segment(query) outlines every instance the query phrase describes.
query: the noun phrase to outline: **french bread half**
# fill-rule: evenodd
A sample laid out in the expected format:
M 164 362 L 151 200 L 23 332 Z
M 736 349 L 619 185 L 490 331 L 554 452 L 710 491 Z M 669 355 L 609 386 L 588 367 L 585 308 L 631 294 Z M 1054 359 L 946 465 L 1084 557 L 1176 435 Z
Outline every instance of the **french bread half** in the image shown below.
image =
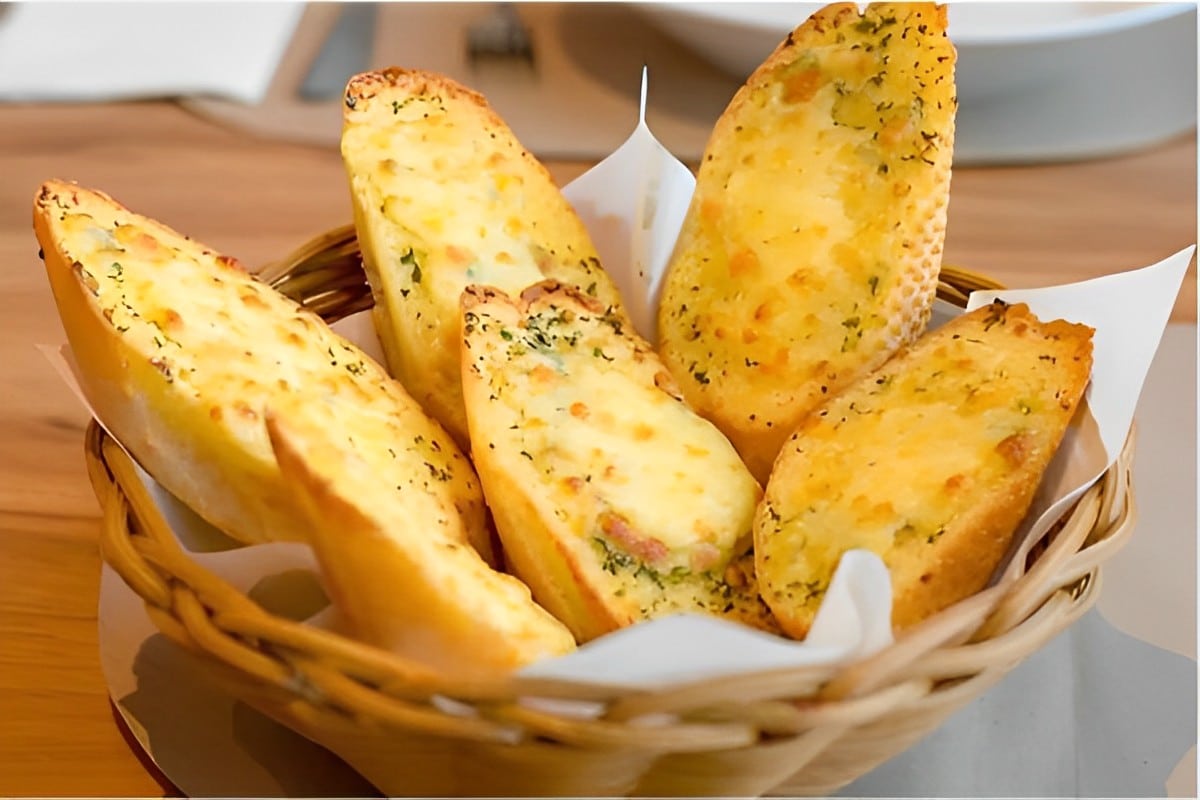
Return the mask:
M 1078 406 L 1091 374 L 1093 329 L 1061 320 L 1041 322 L 1024 306 L 996 302 L 947 323 L 809 414 L 787 442 L 777 461 L 755 519 L 755 553 L 763 594 L 785 631 L 800 638 L 807 633 L 841 555 L 851 549 L 869 549 L 882 557 L 893 579 L 893 626 L 903 629 L 984 588 L 1007 549 Z
M 752 515 L 762 491 L 723 434 L 684 404 L 673 381 L 650 346 L 593 297 L 548 281 L 529 288 L 517 299 L 487 287 L 471 287 L 463 297 L 463 384 L 475 462 L 509 561 L 539 601 L 584 641 L 635 622 L 687 611 L 712 614 L 771 631 L 775 624 L 758 595 L 750 552 Z
M 714 127 L 699 168 L 696 188 L 666 275 L 658 320 L 660 352 L 690 404 L 725 431 L 757 478 L 764 483 L 782 443 L 808 411 L 879 365 L 920 334 L 928 320 L 940 265 L 948 201 L 955 114 L 954 49 L 946 34 L 946 8 L 928 3 L 872 3 L 861 13 L 853 3 L 825 6 L 792 32 L 740 88 Z
M 271 449 L 263 416 L 275 400 L 303 393 L 310 414 L 334 427 L 339 443 L 352 450 L 360 442 L 388 442 L 396 458 L 377 463 L 376 481 L 389 486 L 409 486 L 415 479 L 443 511 L 434 518 L 413 522 L 440 529 L 446 537 L 472 545 L 490 560 L 491 547 L 482 492 L 472 466 L 447 433 L 379 366 L 317 317 L 251 276 L 240 264 L 152 220 L 128 210 L 103 193 L 59 180 L 43 184 L 34 203 L 34 226 L 66 333 L 81 371 L 82 390 L 106 426 L 155 479 L 212 524 L 240 541 L 303 540 L 308 521 L 295 506 Z M 354 409 L 354 414 L 332 419 L 325 412 L 330 403 Z

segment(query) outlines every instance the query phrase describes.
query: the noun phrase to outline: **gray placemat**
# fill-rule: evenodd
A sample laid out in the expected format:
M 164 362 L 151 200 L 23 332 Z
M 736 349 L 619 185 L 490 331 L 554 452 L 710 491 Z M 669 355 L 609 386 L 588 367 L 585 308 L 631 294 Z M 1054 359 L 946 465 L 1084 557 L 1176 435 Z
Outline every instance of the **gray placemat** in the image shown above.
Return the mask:
M 965 708 L 919 744 L 846 787 L 839 795 L 846 797 L 1166 797 L 1166 781 L 1196 740 L 1197 662 L 1146 643 L 1117 630 L 1095 609 L 1025 662 L 991 690 Z

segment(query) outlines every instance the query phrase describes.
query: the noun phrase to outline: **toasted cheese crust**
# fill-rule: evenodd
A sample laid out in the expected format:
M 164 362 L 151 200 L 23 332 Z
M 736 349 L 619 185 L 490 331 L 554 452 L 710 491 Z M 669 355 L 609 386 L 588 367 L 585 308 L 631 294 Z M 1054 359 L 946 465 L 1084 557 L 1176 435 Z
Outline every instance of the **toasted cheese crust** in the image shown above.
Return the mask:
M 314 315 L 253 278 L 238 264 L 154 221 L 128 211 L 105 194 L 60 181 L 45 183 L 35 200 L 35 228 L 66 332 L 82 372 L 83 388 L 90 402 L 118 439 L 159 482 L 209 522 L 240 541 L 303 540 L 307 522 L 294 507 L 269 443 L 263 417 L 272 403 L 303 391 L 308 418 L 322 420 L 348 450 L 363 442 L 386 442 L 391 456 L 372 461 L 378 483 L 424 494 L 441 512 L 421 522 L 460 542 L 470 542 L 490 559 L 490 541 L 481 489 L 472 466 L 448 434 L 377 364 Z M 335 406 L 354 413 L 330 415 Z
M 893 625 L 904 628 L 982 589 L 1003 556 L 1078 405 L 1089 380 L 1092 360 L 1091 327 L 1060 321 L 1041 323 L 1023 304 L 1008 306 L 998 301 L 947 323 L 809 415 L 787 442 L 776 463 L 755 519 L 756 560 L 764 597 L 789 635 L 804 637 L 840 557 L 850 549 L 866 548 L 880 555 L 891 572 L 894 596 Z
M 828 5 L 795 30 L 751 76 L 717 122 L 702 158 L 696 189 L 666 276 L 658 320 L 661 355 L 692 405 L 726 432 L 759 480 L 765 480 L 777 451 L 800 419 L 824 399 L 876 367 L 922 331 L 929 318 L 941 256 L 947 209 L 955 114 L 954 50 L 946 34 L 946 8 L 924 3 L 869 5 L 861 16 L 853 4 Z
M 394 68 L 353 77 L 346 91 L 341 151 L 348 174 L 364 264 L 375 298 L 377 321 L 389 368 L 424 406 L 466 446 L 467 432 L 459 373 L 459 298 L 469 284 L 488 284 L 513 294 L 550 277 L 621 308 L 616 288 L 602 268 L 588 233 L 541 163 L 527 152 L 482 96 L 439 74 Z
M 473 287 L 463 296 L 463 383 L 475 461 L 510 563 L 538 599 L 583 641 L 634 622 L 682 611 L 712 612 L 767 629 L 773 624 L 757 595 L 749 552 L 751 519 L 761 490 L 719 430 L 687 408 L 655 353 L 622 320 L 589 296 L 548 282 L 526 290 L 518 301 L 490 288 Z
M 355 449 L 346 448 L 339 436 L 339 422 L 360 412 L 352 406 L 330 406 L 327 421 L 310 414 L 307 397 L 283 399 L 268 412 L 268 427 L 275 454 L 296 503 L 307 514 L 309 539 L 337 604 L 357 638 L 456 676 L 486 676 L 514 670 L 540 659 L 570 652 L 576 645 L 568 629 L 532 601 L 529 590 L 514 577 L 491 569 L 476 552 L 436 523 L 448 512 L 437 498 L 410 485 L 393 487 L 379 481 L 378 466 L 393 458 L 388 439 L 357 442 Z

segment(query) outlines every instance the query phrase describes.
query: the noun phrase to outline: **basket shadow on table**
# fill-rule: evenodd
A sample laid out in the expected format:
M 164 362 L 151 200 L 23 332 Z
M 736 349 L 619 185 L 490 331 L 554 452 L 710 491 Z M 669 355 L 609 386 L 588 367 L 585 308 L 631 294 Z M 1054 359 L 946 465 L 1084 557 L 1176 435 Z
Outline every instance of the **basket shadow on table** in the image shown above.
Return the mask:
M 133 667 L 138 689 L 116 701 L 144 729 L 149 751 L 164 775 L 187 794 L 208 796 L 287 797 L 378 797 L 378 791 L 334 754 L 229 695 L 211 676 L 209 666 L 158 632 L 146 639 L 137 652 Z M 296 570 L 265 578 L 262 584 L 275 583 L 268 590 L 290 589 L 304 595 L 303 582 L 313 580 L 311 573 Z

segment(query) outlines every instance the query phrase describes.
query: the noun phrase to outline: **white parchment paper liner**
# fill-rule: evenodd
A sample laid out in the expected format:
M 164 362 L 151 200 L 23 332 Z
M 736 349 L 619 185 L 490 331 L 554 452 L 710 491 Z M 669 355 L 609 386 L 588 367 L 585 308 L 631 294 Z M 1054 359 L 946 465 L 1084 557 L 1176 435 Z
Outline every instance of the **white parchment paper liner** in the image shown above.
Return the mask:
M 708 616 L 680 615 L 639 624 L 593 641 L 572 654 L 526 667 L 523 675 L 633 688 L 651 688 L 750 671 L 842 662 L 872 654 L 892 643 L 890 580 L 883 562 L 871 552 L 853 551 L 843 556 L 807 641 L 793 642 Z M 1075 284 L 1044 289 L 974 293 L 969 309 L 996 298 L 1027 303 L 1041 319 L 1065 318 L 1095 327 L 1095 363 L 1086 405 L 1064 441 L 1019 535 L 1024 550 L 1114 462 L 1128 433 L 1145 375 L 1154 355 L 1194 248 L 1190 247 L 1150 267 Z M 644 122 L 646 83 L 643 79 L 642 117 L 632 135 L 618 150 L 564 189 L 592 234 L 604 264 L 621 289 L 637 329 L 651 340 L 661 280 L 695 184 L 692 173 L 655 139 Z M 286 570 L 316 570 L 315 561 L 304 545 L 271 544 L 234 548 L 146 475 L 142 476 L 184 545 L 209 570 L 246 592 L 262 584 L 263 579 Z M 380 351 L 368 313 L 342 320 L 336 327 L 378 358 Z M 591 704 L 547 703 L 530 699 L 550 711 L 587 717 L 599 710 Z M 72 385 L 70 353 L 47 353 Z M 336 625 L 336 615 L 322 613 L 308 622 L 320 626 Z M 120 619 L 102 619 L 101 632 L 122 628 Z M 935 322 L 954 311 L 939 303 Z

